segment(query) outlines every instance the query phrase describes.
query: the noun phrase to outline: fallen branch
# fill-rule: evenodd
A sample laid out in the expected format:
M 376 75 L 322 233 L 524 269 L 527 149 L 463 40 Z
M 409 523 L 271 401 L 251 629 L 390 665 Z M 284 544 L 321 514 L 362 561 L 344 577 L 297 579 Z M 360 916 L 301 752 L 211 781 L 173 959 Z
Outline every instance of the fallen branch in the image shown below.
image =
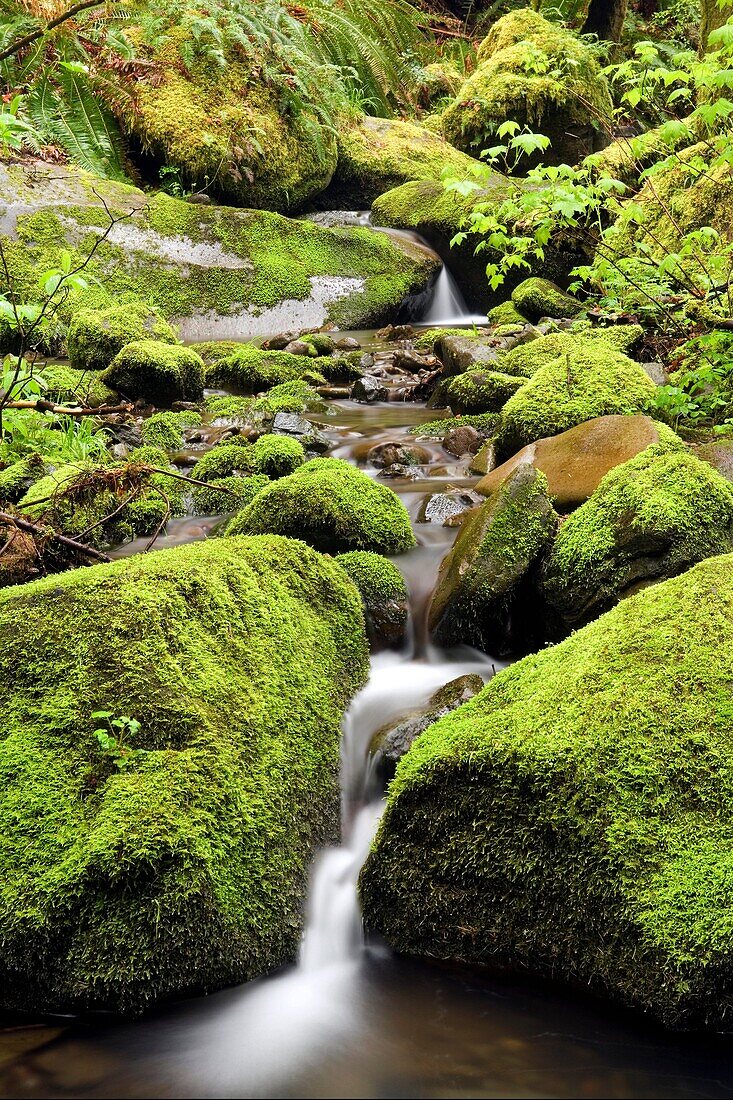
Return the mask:
M 49 412 L 58 415 L 65 415 L 73 417 L 88 416 L 104 416 L 132 411 L 133 405 L 130 403 L 125 403 L 115 406 L 101 406 L 96 408 L 75 406 L 69 407 L 52 403 L 43 399 L 31 400 L 20 400 L 7 402 L 3 408 L 16 409 L 28 409 L 41 412 Z
M 91 557 L 101 562 L 108 563 L 112 560 L 109 556 L 76 540 L 53 531 L 16 516 L 0 511 L 0 522 L 13 526 L 38 538 L 51 539 L 57 541 L 78 553 Z

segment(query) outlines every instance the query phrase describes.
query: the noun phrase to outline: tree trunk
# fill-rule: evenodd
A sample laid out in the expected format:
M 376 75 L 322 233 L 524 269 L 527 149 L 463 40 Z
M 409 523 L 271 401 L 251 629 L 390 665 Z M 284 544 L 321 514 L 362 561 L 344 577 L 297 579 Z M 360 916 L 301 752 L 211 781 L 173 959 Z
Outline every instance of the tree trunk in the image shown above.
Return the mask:
M 627 7 L 628 0 L 590 0 L 587 16 L 581 32 L 587 34 L 596 34 L 600 40 L 616 42 L 620 40 Z M 704 3 L 708 0 L 700 0 Z
M 709 34 L 727 22 L 728 18 L 733 15 L 733 0 L 724 4 L 721 9 L 718 5 L 717 0 L 700 0 L 701 16 L 700 47 L 702 53 L 708 49 L 707 43 Z

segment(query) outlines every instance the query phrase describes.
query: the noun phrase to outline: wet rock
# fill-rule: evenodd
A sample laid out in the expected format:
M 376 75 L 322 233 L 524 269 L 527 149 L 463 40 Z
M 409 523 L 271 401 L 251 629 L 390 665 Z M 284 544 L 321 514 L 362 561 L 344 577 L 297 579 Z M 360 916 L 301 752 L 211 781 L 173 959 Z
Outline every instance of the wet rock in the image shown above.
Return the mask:
M 492 496 L 462 526 L 455 544 L 442 562 L 429 613 L 429 626 L 437 643 L 446 646 L 467 643 L 498 657 L 527 649 L 540 634 L 531 584 L 534 567 L 554 535 L 557 519 L 550 502 L 545 477 L 529 464 L 518 467 Z
M 470 369 L 495 363 L 498 358 L 501 345 L 494 336 L 479 337 L 458 334 L 454 335 L 444 335 L 437 340 L 435 347 L 436 354 L 443 364 L 447 374 L 460 374 Z
M 386 724 L 375 733 L 370 744 L 370 752 L 380 773 L 387 779 L 392 778 L 398 762 L 408 751 L 417 737 L 438 719 L 456 709 L 479 693 L 484 688 L 484 680 L 477 674 L 467 674 L 449 682 L 433 694 L 424 708 L 414 710 L 397 721 Z
M 496 467 L 497 459 L 495 443 L 491 440 L 486 440 L 471 462 L 470 469 L 473 473 L 486 475 Z
M 336 341 L 335 347 L 339 350 L 344 351 L 351 351 L 360 349 L 361 345 L 359 341 L 352 337 L 342 337 Z
M 465 454 L 475 454 L 480 450 L 485 438 L 476 428 L 470 425 L 463 425 L 453 429 L 447 433 L 442 442 L 443 448 L 454 456 L 459 457 Z
M 431 456 L 428 450 L 416 444 L 407 444 L 389 441 L 378 444 L 370 448 L 366 456 L 368 462 L 372 465 L 378 467 L 386 467 L 397 463 L 405 465 L 425 465 L 430 462 Z
M 397 463 L 394 463 L 380 470 L 378 475 L 380 478 L 395 479 L 406 479 L 410 480 L 415 479 L 420 476 L 419 470 L 414 466 Z
M 280 351 L 284 350 L 290 344 L 297 339 L 296 333 L 287 332 L 274 335 L 262 343 L 262 348 L 266 350 Z
M 381 555 L 367 551 L 354 551 L 339 555 L 335 559 L 346 571 L 359 589 L 363 602 L 368 636 L 373 650 L 385 647 L 400 647 L 405 640 L 409 613 L 408 595 L 404 579 L 395 565 Z
M 379 339 L 392 342 L 411 339 L 415 333 L 415 328 L 411 325 L 392 325 L 390 324 L 378 330 L 375 334 Z
M 311 357 L 315 357 L 319 354 L 316 349 L 312 344 L 300 339 L 296 339 L 289 342 L 283 350 L 291 354 Z
M 359 403 L 368 404 L 385 401 L 387 400 L 388 394 L 387 388 L 382 384 L 380 380 L 368 374 L 354 383 L 351 390 L 351 399 Z
M 698 446 L 695 450 L 697 457 L 713 466 L 719 473 L 729 481 L 733 482 L 733 443 L 722 441 Z
M 274 434 L 290 436 L 299 440 L 306 451 L 322 454 L 329 450 L 332 445 L 331 440 L 306 419 L 296 414 L 280 412 L 275 415 L 272 426 L 272 433 Z
M 589 498 L 609 471 L 627 461 L 651 445 L 663 440 L 672 445 L 683 445 L 668 427 L 644 415 L 610 415 L 590 420 L 558 435 L 540 440 L 525 447 L 478 482 L 476 490 L 486 496 L 491 495 L 511 472 L 523 464 L 530 463 L 547 477 L 549 496 L 560 511 L 567 511 L 576 507 Z
M 394 360 L 394 365 L 397 370 L 413 374 L 417 374 L 426 369 L 426 359 L 417 353 L 408 349 L 400 349 L 395 353 Z
M 464 514 L 469 510 L 485 502 L 483 498 L 471 490 L 454 490 L 441 493 L 432 494 L 425 497 L 418 514 L 417 522 L 446 526 L 452 526 L 451 520 Z
M 375 355 L 369 352 L 365 352 L 358 358 L 358 364 L 362 370 L 366 371 L 375 365 Z

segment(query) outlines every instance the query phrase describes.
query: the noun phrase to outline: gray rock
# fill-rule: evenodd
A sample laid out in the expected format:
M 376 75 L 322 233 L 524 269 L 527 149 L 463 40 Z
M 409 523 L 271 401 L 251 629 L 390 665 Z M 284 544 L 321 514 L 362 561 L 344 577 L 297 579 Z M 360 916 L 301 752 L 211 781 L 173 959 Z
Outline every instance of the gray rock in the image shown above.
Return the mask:
M 290 436 L 299 440 L 302 444 L 305 450 L 321 454 L 327 452 L 332 446 L 331 440 L 306 419 L 298 414 L 279 412 L 274 417 L 272 428 L 272 433 Z
M 420 509 L 417 522 L 438 525 L 449 525 L 449 521 L 484 502 L 484 498 L 470 490 L 455 490 L 442 493 L 438 493 L 426 496 Z
M 443 336 L 436 342 L 435 349 L 438 357 L 444 365 L 447 374 L 460 374 L 470 369 L 495 363 L 498 357 L 501 344 L 494 336 L 477 337 L 451 334 Z
M 351 392 L 351 399 L 359 403 L 369 404 L 388 400 L 388 390 L 379 380 L 366 374 L 363 378 L 357 380 L 352 387 Z

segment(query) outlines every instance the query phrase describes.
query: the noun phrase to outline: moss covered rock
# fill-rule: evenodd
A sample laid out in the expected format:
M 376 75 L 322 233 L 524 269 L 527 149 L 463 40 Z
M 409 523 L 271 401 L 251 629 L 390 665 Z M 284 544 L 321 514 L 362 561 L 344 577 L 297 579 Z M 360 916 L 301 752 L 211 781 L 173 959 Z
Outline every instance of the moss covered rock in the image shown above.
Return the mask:
M 335 559 L 347 573 L 360 591 L 364 607 L 368 635 L 373 645 L 400 645 L 405 639 L 409 612 L 407 588 L 401 573 L 393 563 L 379 554 L 369 551 L 352 551 L 338 555 Z
M 0 469 L 0 501 L 4 503 L 13 503 L 21 499 L 35 482 L 44 476 L 46 469 L 46 461 L 40 454 L 32 453 Z
M 144 420 L 141 429 L 141 433 L 144 444 L 157 447 L 167 451 L 178 450 L 183 446 L 184 438 L 183 432 L 186 428 L 199 426 L 202 421 L 201 415 L 195 411 L 186 410 L 179 412 L 166 411 L 158 413 Z
M 156 405 L 169 405 L 178 400 L 187 401 L 197 401 L 203 399 L 203 391 L 205 370 L 203 361 L 192 349 L 178 345 L 170 345 L 151 339 L 135 341 L 124 346 L 104 372 L 101 379 L 104 383 L 133 397 L 139 398 Z
M 261 490 L 269 484 L 269 478 L 263 475 L 242 476 L 233 474 L 228 476 L 211 478 L 207 484 L 196 486 L 192 494 L 193 511 L 196 515 L 213 516 L 233 513 L 247 506 Z
M 28 161 L 0 164 L 0 215 L 3 219 L 8 265 L 17 295 L 30 301 L 37 292 L 38 271 L 59 266 L 63 249 L 71 252 L 73 262 L 83 262 L 97 246 L 85 272 L 91 285 L 61 310 L 64 322 L 80 304 L 102 308 L 118 305 L 121 296 L 131 294 L 152 304 L 176 324 L 184 341 L 229 337 L 231 333 L 268 334 L 291 328 L 318 328 L 330 322 L 346 329 L 375 326 L 394 320 L 401 308 L 408 312 L 437 276 L 440 264 L 423 249 L 366 228 L 331 229 L 264 211 L 200 205 L 100 179 L 73 167 Z M 116 218 L 125 215 L 102 244 L 97 243 L 110 224 L 102 201 Z
M 590 48 L 558 24 L 525 7 L 504 17 L 495 24 L 479 48 L 477 68 L 467 79 L 442 116 L 443 133 L 450 142 L 459 148 L 475 153 L 496 143 L 496 128 L 508 119 L 529 126 L 550 138 L 551 146 L 544 155 L 545 160 L 574 164 L 605 141 L 605 135 L 611 124 L 613 109 L 607 82 Z
M 415 123 L 366 116 L 357 123 L 341 129 L 338 136 L 338 161 L 331 187 L 320 197 L 319 204 L 322 208 L 365 209 L 381 194 L 409 181 L 425 179 L 440 180 L 443 169 L 450 168 L 456 175 L 469 177 L 480 165 L 470 157 L 451 146 L 439 135 Z
M 515 393 L 528 381 L 524 378 L 495 371 L 470 370 L 450 379 L 445 388 L 445 395 L 452 411 L 459 413 L 497 412 L 506 402 Z
M 653 398 L 656 387 L 641 366 L 623 354 L 612 349 L 600 341 L 576 342 L 576 346 L 540 368 L 533 376 L 503 407 L 497 442 L 501 453 L 506 456 L 538 439 L 557 434 L 585 421 L 601 416 L 644 411 Z
M 541 367 L 553 361 L 559 356 L 578 349 L 581 344 L 585 346 L 590 341 L 600 340 L 603 345 L 613 350 L 628 353 L 643 337 L 643 328 L 636 324 L 617 325 L 606 328 L 592 328 L 579 321 L 577 329 L 571 331 L 551 332 L 543 336 L 518 345 L 501 354 L 500 368 L 503 373 L 531 376 Z
M 412 547 L 415 541 L 406 509 L 395 493 L 386 486 L 375 481 L 348 463 L 338 459 L 315 459 L 302 466 L 292 474 L 275 482 L 258 495 L 253 502 L 231 521 L 226 534 L 247 534 L 270 533 L 297 535 L 318 548 L 334 551 L 369 550 L 386 554 L 397 554 Z
M 38 1011 L 98 1008 L 135 1013 L 166 997 L 205 992 L 271 971 L 294 957 L 299 939 L 308 871 L 313 852 L 337 838 L 339 719 L 351 695 L 367 678 L 366 648 L 359 594 L 340 568 L 298 542 L 275 538 L 213 540 L 50 578 L 0 595 L 3 717 L 0 754 L 3 872 L 0 899 L 2 1007 Z M 136 717 L 141 728 L 125 737 L 126 755 L 104 755 L 94 734 L 99 710 Z
M 498 326 L 508 325 L 506 324 L 525 326 L 528 320 L 518 309 L 514 302 L 510 300 L 502 302 L 491 309 L 488 314 L 488 320 L 490 324 Z
M 436 641 L 442 645 L 471 644 L 496 657 L 525 648 L 537 636 L 536 611 L 530 583 L 532 570 L 554 534 L 557 520 L 549 499 L 545 476 L 526 463 L 516 468 L 489 499 L 464 520 L 454 547 L 443 560 L 429 610 L 429 626 Z
M 556 618 L 556 629 L 562 632 L 591 620 L 640 585 L 674 576 L 702 559 L 733 550 L 733 486 L 713 468 L 683 449 L 670 450 L 663 444 L 656 444 L 606 475 L 590 498 L 562 526 L 543 570 L 543 594 L 551 615 Z
M 107 368 L 115 357 L 126 345 L 138 340 L 152 340 L 163 343 L 173 344 L 176 340 L 175 332 L 161 315 L 143 302 L 130 301 L 123 304 L 97 310 L 79 310 L 72 316 L 67 335 L 67 349 L 72 368 L 82 371 L 101 371 Z
M 80 405 L 95 408 L 104 405 L 114 405 L 118 403 L 119 395 L 101 381 L 100 372 L 75 369 L 69 366 L 54 363 L 44 365 L 41 374 L 47 388 L 45 396 L 49 399 L 64 404 Z
M 302 445 L 297 439 L 266 433 L 250 444 L 240 438 L 236 441 L 218 444 L 200 458 L 193 468 L 192 475 L 195 479 L 209 482 L 236 474 L 259 474 L 274 479 L 293 473 L 305 460 L 305 453 Z
M 582 311 L 583 306 L 577 299 L 547 279 L 535 276 L 521 282 L 512 292 L 512 303 L 517 311 L 532 321 L 536 321 L 545 316 L 556 318 L 565 318 L 574 317 Z
M 284 383 L 302 380 L 307 384 L 311 382 L 326 381 L 325 376 L 320 373 L 321 356 L 316 359 L 283 351 L 266 350 L 251 344 L 243 344 L 232 355 L 211 364 L 206 370 L 207 385 L 218 386 L 233 386 L 247 393 L 256 393 Z
M 557 646 L 527 658 L 496 675 L 480 695 L 426 731 L 399 764 L 377 840 L 360 879 L 365 920 L 397 950 L 414 955 L 501 966 L 567 980 L 653 1014 L 669 1027 L 730 1028 L 729 1009 L 732 997 L 730 835 L 733 606 L 733 556 L 709 559 L 683 575 L 636 595 Z

